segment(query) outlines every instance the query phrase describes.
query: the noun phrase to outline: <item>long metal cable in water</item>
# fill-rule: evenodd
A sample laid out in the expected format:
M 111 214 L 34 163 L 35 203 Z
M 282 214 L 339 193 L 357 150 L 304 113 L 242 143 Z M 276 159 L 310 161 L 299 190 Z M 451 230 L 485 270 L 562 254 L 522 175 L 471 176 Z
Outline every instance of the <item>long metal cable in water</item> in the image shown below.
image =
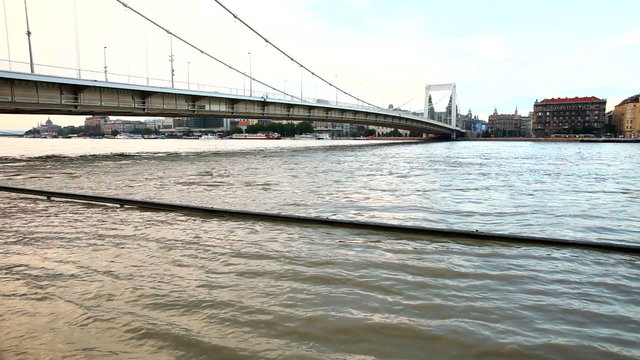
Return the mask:
M 523 245 L 553 246 L 590 249 L 604 251 L 611 251 L 633 255 L 640 255 L 640 245 L 614 243 L 583 240 L 574 240 L 527 236 L 490 233 L 474 231 L 435 228 L 420 226 L 401 225 L 377 222 L 346 220 L 305 216 L 261 212 L 226 209 L 162 202 L 93 195 L 49 191 L 0 185 L 0 191 L 14 193 L 46 197 L 48 199 L 57 198 L 96 203 L 116 204 L 122 206 L 128 206 L 165 211 L 206 214 L 214 216 L 231 216 L 256 221 L 271 221 L 361 229 L 373 231 L 380 231 L 406 233 L 414 235 L 441 236 L 449 238 L 478 240 Z

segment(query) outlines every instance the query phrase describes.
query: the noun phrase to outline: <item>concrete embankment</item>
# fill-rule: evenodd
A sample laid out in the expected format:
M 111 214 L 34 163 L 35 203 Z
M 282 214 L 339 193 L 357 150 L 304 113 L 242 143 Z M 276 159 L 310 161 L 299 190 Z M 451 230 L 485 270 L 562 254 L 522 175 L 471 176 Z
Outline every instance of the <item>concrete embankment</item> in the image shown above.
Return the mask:
M 640 139 L 636 138 L 589 138 L 587 139 L 581 139 L 581 142 L 594 143 L 640 143 Z
M 431 139 L 421 137 L 376 137 L 375 140 L 384 140 L 403 141 L 428 141 L 433 139 Z
M 535 142 L 579 142 L 582 138 L 463 138 L 460 140 L 469 141 L 514 141 Z

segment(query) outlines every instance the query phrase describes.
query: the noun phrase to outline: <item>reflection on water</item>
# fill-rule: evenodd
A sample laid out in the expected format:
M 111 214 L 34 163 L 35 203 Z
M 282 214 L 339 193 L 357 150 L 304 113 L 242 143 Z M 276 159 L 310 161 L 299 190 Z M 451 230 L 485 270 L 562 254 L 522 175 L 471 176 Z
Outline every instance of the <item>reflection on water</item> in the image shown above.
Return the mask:
M 463 242 L 442 238 L 263 222 L 253 222 L 42 199 L 0 193 L 0 358 L 357 358 L 465 358 L 590 359 L 639 357 L 640 314 L 638 281 L 640 270 L 636 256 L 574 249 Z M 635 218 L 640 210 L 638 171 L 640 147 L 598 144 L 442 143 L 382 146 L 321 146 L 315 141 L 301 147 L 295 143 L 254 151 L 246 144 L 234 149 L 195 149 L 188 153 L 157 140 L 161 154 L 129 155 L 96 155 L 92 150 L 74 151 L 71 157 L 4 156 L 0 161 L 0 177 L 2 184 L 235 208 L 540 235 L 637 242 L 640 228 Z M 75 140 L 91 147 L 101 140 Z M 43 155 L 36 148 L 29 155 Z

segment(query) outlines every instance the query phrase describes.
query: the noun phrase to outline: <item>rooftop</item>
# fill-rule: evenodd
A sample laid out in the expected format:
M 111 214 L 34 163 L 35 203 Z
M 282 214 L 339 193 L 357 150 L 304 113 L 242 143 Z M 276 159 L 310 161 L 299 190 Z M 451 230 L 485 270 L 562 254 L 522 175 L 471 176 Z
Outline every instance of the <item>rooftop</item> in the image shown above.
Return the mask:
M 630 103 L 640 103 L 640 94 L 639 94 L 632 96 L 622 101 L 618 106 L 619 106 Z
M 599 98 L 592 96 L 588 97 L 584 97 L 562 98 L 557 98 L 545 99 L 539 102 L 540 103 L 560 103 L 581 102 L 598 101 L 602 101 L 604 100 Z

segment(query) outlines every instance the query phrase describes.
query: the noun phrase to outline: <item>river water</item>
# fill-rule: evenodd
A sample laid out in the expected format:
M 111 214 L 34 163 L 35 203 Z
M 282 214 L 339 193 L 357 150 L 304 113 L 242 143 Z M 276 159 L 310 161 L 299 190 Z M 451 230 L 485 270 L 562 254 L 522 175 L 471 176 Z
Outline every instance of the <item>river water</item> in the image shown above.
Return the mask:
M 371 359 L 375 358 L 494 359 L 632 359 L 640 357 L 640 265 L 638 256 L 590 250 L 484 242 L 380 232 L 159 212 L 0 193 L 0 359 L 65 358 L 243 359 L 248 358 Z M 395 143 L 360 141 L 259 141 L 0 139 L 0 183 L 6 185 L 175 202 L 215 207 L 507 233 L 640 244 L 640 144 L 492 142 Z

